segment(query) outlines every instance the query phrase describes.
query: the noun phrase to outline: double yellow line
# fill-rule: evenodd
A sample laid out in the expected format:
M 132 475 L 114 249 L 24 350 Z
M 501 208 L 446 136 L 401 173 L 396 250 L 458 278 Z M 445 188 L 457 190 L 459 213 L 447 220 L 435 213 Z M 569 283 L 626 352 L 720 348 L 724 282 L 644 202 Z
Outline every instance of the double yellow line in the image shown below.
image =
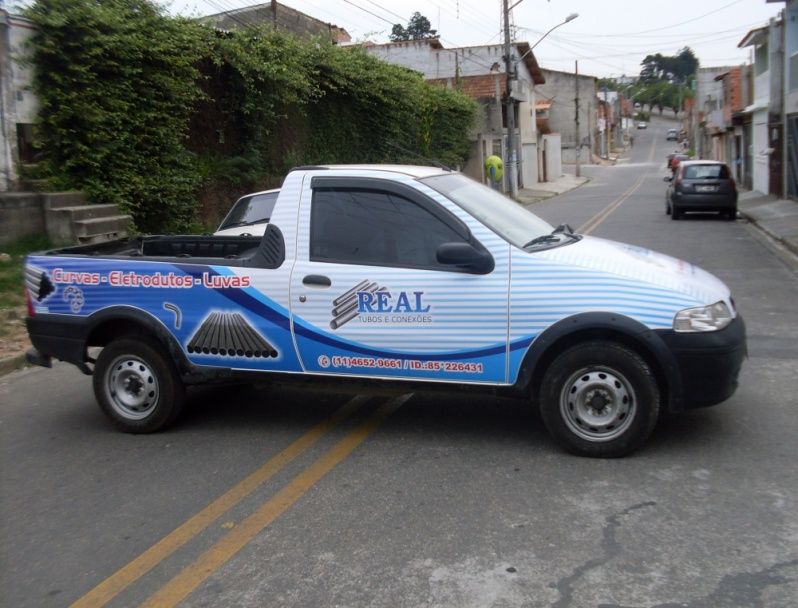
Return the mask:
M 295 503 L 311 488 L 371 435 L 383 421 L 409 398 L 410 394 L 392 399 L 380 407 L 376 411 L 248 517 L 236 526 L 195 561 L 144 602 L 143 606 L 172 607 L 184 599 L 217 569 L 231 558 L 261 531 Z M 369 398 L 358 396 L 349 401 L 331 416 L 314 427 L 251 474 L 136 558 L 72 604 L 72 608 L 83 608 L 103 606 L 188 542 L 310 448 L 329 432 L 349 418 L 364 406 Z
M 636 181 L 625 193 L 587 221 L 587 222 L 577 229 L 577 232 L 581 234 L 588 234 L 598 227 L 602 222 L 628 199 L 642 184 L 644 180 L 648 177 L 648 173 L 643 173 Z M 657 137 L 659 137 L 660 130 L 657 131 L 652 139 L 648 157 L 648 163 L 652 163 L 655 155 Z
M 611 214 L 619 207 L 635 192 L 639 189 L 648 174 L 641 175 L 627 191 L 591 218 L 584 224 L 578 228 L 576 232 L 582 234 L 588 234 L 596 228 Z

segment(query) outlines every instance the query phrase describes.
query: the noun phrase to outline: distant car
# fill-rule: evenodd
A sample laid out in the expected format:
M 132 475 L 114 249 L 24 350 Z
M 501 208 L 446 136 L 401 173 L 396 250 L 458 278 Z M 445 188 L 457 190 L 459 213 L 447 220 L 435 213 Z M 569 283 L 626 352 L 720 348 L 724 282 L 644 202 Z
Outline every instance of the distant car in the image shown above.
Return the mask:
M 637 129 L 647 129 L 647 123 L 642 121 L 641 121 L 637 123 Z
M 689 155 L 683 153 L 675 152 L 675 153 L 668 155 L 667 165 L 671 172 L 674 177 L 679 165 L 683 161 L 690 160 Z
M 677 130 L 672 128 L 667 131 L 666 138 L 667 141 L 672 141 L 670 140 L 677 141 L 678 139 L 678 135 Z
M 735 182 L 727 165 L 721 162 L 704 160 L 684 160 L 678 164 L 666 194 L 666 212 L 675 220 L 680 219 L 685 212 L 693 211 L 700 212 L 717 212 L 731 221 L 736 219 L 738 195 Z
M 264 233 L 279 194 L 280 189 L 273 189 L 246 195 L 238 199 L 221 223 L 214 234 L 218 236 L 238 236 L 248 234 L 254 236 L 262 236 Z

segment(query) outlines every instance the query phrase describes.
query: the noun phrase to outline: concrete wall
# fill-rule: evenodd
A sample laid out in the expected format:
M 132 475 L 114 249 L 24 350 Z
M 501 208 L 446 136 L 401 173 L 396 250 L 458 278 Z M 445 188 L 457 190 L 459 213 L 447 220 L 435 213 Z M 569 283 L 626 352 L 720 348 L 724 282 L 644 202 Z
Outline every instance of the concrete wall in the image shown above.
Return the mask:
M 6 193 L 0 196 L 0 245 L 4 245 L 25 236 L 33 234 L 42 234 L 46 233 L 44 205 L 41 195 L 34 193 Z
M 546 182 L 556 180 L 562 176 L 561 143 L 561 136 L 558 134 L 548 134 L 542 136 L 542 148 L 540 156 L 541 168 L 541 177 L 545 175 Z
M 205 17 L 201 20 L 212 24 L 217 28 L 225 30 L 238 29 L 251 25 L 270 24 L 277 30 L 293 33 L 301 37 L 324 36 L 335 42 L 347 42 L 351 40 L 350 35 L 344 29 L 323 21 L 314 18 L 290 7 L 272 1 L 257 5 L 237 9 Z
M 422 73 L 424 79 L 450 78 L 459 73 L 460 76 L 470 76 L 488 74 L 493 69 L 504 74 L 503 45 L 492 45 L 447 49 L 443 48 L 437 40 L 415 40 L 381 45 L 366 46 L 365 50 L 387 62 L 404 66 Z M 522 61 L 518 67 L 520 79 L 531 81 L 528 70 Z
M 33 75 L 31 68 L 21 61 L 25 56 L 25 44 L 35 31 L 30 20 L 0 10 L 0 191 L 8 190 L 18 177 L 18 156 L 17 124 L 31 124 L 35 122 L 39 107 L 38 100 L 30 89 Z
M 561 134 L 562 162 L 574 164 L 576 157 L 575 151 L 576 135 L 574 100 L 576 96 L 577 78 L 574 73 L 542 69 L 546 82 L 535 87 L 537 98 L 542 101 L 553 101 L 549 113 L 549 125 L 552 131 Z M 590 162 L 590 151 L 593 147 L 597 125 L 596 120 L 596 77 L 579 74 L 578 79 L 579 103 L 579 123 L 580 139 L 583 147 L 580 157 L 580 162 Z

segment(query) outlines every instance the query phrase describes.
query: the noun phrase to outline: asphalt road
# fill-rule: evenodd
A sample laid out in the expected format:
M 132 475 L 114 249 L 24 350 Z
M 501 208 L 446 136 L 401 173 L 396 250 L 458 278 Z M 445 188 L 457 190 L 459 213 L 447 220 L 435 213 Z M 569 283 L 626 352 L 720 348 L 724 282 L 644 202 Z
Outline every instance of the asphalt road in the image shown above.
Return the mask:
M 798 397 L 798 276 L 794 268 L 775 256 L 747 224 L 703 217 L 674 222 L 664 215 L 664 166 L 666 122 L 654 119 L 647 131 L 638 131 L 630 161 L 613 167 L 583 167 L 591 182 L 572 192 L 533 206 L 533 210 L 555 224 L 565 222 L 594 234 L 658 250 L 695 262 L 729 283 L 749 330 L 749 353 L 738 392 L 721 406 L 663 418 L 644 450 L 622 460 L 590 460 L 562 454 L 548 437 L 537 414 L 520 400 L 408 395 L 401 397 L 326 396 L 285 389 L 207 388 L 192 391 L 188 413 L 175 428 L 149 437 L 116 433 L 97 410 L 88 379 L 71 366 L 24 370 L 0 379 L 0 605 L 15 608 L 61 606 L 360 606 L 701 607 L 796 606 L 798 595 Z

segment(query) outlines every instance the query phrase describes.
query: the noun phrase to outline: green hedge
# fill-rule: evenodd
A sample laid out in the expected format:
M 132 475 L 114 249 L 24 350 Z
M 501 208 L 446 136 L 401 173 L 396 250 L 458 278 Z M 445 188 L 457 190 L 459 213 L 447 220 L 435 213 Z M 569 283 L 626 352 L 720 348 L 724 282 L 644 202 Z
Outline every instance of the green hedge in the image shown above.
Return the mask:
M 145 232 L 189 230 L 198 218 L 200 194 L 232 184 L 244 189 L 265 183 L 277 183 L 288 168 L 297 164 L 349 162 L 422 162 L 416 153 L 454 165 L 464 161 L 469 147 L 468 134 L 476 113 L 476 102 L 457 92 L 427 85 L 419 74 L 375 59 L 359 48 L 341 48 L 321 40 L 302 40 L 266 27 L 221 33 L 191 20 L 172 17 L 148 0 L 38 0 L 26 13 L 39 26 L 32 40 L 35 90 L 41 102 L 40 134 L 47 174 L 57 187 L 84 189 L 95 202 L 115 202 L 133 215 L 137 228 Z

